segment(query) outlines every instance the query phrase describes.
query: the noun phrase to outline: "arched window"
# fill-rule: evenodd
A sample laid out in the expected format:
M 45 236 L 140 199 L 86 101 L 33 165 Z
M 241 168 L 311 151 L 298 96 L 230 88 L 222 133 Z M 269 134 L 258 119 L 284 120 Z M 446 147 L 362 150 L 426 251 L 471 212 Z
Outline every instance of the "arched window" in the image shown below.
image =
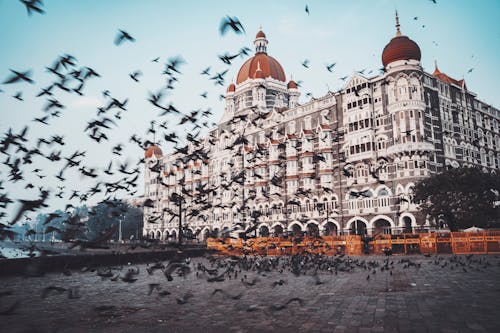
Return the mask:
M 387 189 L 383 188 L 379 190 L 377 195 L 378 197 L 389 196 L 389 191 L 388 193 Z

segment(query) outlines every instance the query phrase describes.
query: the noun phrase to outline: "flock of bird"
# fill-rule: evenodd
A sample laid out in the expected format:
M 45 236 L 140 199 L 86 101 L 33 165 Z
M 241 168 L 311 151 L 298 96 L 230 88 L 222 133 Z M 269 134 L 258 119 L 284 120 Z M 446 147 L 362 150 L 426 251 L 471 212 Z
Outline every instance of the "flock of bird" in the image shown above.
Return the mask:
M 305 253 L 284 257 L 250 256 L 216 256 L 208 254 L 200 258 L 191 258 L 181 254 L 169 261 L 155 261 L 139 266 L 100 266 L 75 269 L 64 268 L 57 273 L 61 276 L 56 284 L 42 285 L 39 290 L 39 296 L 43 299 L 65 296 L 70 300 L 75 300 L 85 297 L 86 290 L 64 282 L 66 278 L 73 280 L 74 276 L 81 276 L 89 279 L 94 276 L 101 280 L 116 284 L 139 284 L 145 288 L 144 296 L 172 299 L 180 307 L 192 302 L 197 302 L 197 296 L 191 288 L 178 288 L 179 280 L 200 281 L 202 290 L 209 290 L 209 298 L 219 298 L 225 302 L 237 303 L 243 301 L 258 289 L 274 290 L 280 294 L 279 289 L 290 283 L 292 279 L 305 279 L 311 289 L 321 285 L 327 285 L 343 278 L 354 279 L 359 284 L 365 283 L 369 287 L 372 280 L 382 278 L 389 281 L 382 292 L 392 292 L 401 279 L 409 279 L 406 286 L 397 286 L 405 290 L 416 286 L 410 276 L 419 275 L 420 269 L 431 270 L 435 268 L 455 270 L 457 274 L 478 274 L 490 271 L 500 264 L 497 257 L 490 257 L 470 255 L 455 256 L 426 255 L 427 258 L 414 256 L 410 257 L 379 257 L 373 258 L 351 257 L 340 255 L 332 257 L 318 254 Z M 246 312 L 262 311 L 272 314 L 286 309 L 291 306 L 304 307 L 311 300 L 291 294 L 285 299 L 267 304 L 258 303 L 238 308 Z M 0 307 L 0 315 L 5 316 L 15 314 L 22 310 L 23 299 L 16 298 L 16 292 L 8 289 L 0 291 L 0 298 L 10 296 L 9 304 Z M 115 304 L 93 306 L 95 313 L 101 316 L 111 315 L 120 308 Z M 42 276 L 46 273 L 39 269 L 27 270 L 27 277 Z
M 89 66 L 80 66 L 75 55 L 65 54 L 56 59 L 45 71 L 54 79 L 47 87 L 41 87 L 35 98 L 45 98 L 46 102 L 39 115 L 33 118 L 33 123 L 16 132 L 11 128 L 0 138 L 0 151 L 6 158 L 1 164 L 8 169 L 7 176 L 10 183 L 22 183 L 27 191 L 36 191 L 37 199 L 12 198 L 0 180 L 0 219 L 5 221 L 8 216 L 7 212 L 14 203 L 18 203 L 18 209 L 6 223 L 0 223 L 0 240 L 15 237 L 11 227 L 23 219 L 29 220 L 31 213 L 47 208 L 51 196 L 82 204 L 103 196 L 102 201 L 113 208 L 116 197 L 137 195 L 139 178 L 145 159 L 139 159 L 136 164 L 120 163 L 112 160 L 104 162 L 107 167 L 97 168 L 86 165 L 87 150 L 66 151 L 66 137 L 55 132 L 46 137 L 30 138 L 30 126 L 41 126 L 50 129 L 51 121 L 64 115 L 66 107 L 61 101 L 61 97 L 74 94 L 84 96 L 87 85 L 101 77 L 98 71 Z M 200 132 L 213 126 L 208 122 L 212 113 L 211 108 L 183 112 L 170 103 L 165 103 L 164 99 L 180 79 L 181 68 L 186 62 L 180 55 L 167 59 L 162 72 L 166 84 L 158 91 L 150 93 L 147 99 L 152 106 L 159 111 L 158 118 L 170 115 L 178 117 L 179 121 L 174 127 L 166 121 L 151 121 L 145 135 L 161 136 L 167 142 L 173 144 L 174 153 L 179 155 L 177 166 L 187 165 L 191 161 L 206 161 L 208 156 L 207 142 L 200 137 Z M 98 144 L 110 142 L 112 156 L 121 157 L 128 143 L 112 141 L 112 134 L 120 125 L 123 114 L 128 112 L 129 99 L 113 96 L 108 89 L 101 93 L 106 102 L 95 110 L 95 117 L 87 120 L 84 131 L 88 138 Z M 209 208 L 235 206 L 236 200 L 227 206 L 219 202 L 207 199 L 212 195 L 220 195 L 222 191 L 235 189 L 244 182 L 245 172 L 227 173 L 226 181 L 217 186 L 200 185 L 196 188 L 188 188 L 184 177 L 178 181 L 182 193 L 174 193 L 168 198 L 179 206 L 188 200 L 194 204 L 189 209 L 188 216 L 206 219 Z M 229 126 L 242 123 L 260 127 L 266 119 L 266 114 L 255 109 L 250 114 L 233 118 L 226 128 L 221 128 L 221 134 L 235 138 L 229 148 L 238 159 L 243 157 L 240 147 L 248 143 L 243 133 L 237 133 Z M 49 223 L 59 216 L 52 216 L 43 223 L 47 229 L 41 232 L 54 231 L 61 233 L 63 239 L 72 239 L 78 229 L 85 227 L 73 204 L 68 203 L 65 208 L 68 217 L 64 224 L 68 228 L 56 229 Z M 11 70 L 11 74 L 1 84 L 8 86 L 35 85 L 31 70 Z M 228 33 L 245 34 L 245 28 L 237 17 L 225 16 L 221 21 L 219 27 L 220 36 Z M 227 70 L 213 73 L 211 65 L 201 71 L 200 75 L 217 86 L 225 86 Z M 96 181 L 88 190 L 69 188 L 69 172 L 75 172 L 81 177 Z M 242 46 L 239 51 L 232 53 L 226 52 L 218 56 L 222 63 L 229 66 L 235 58 L 249 56 L 250 49 Z M 42 0 L 19 0 L 25 5 L 28 15 L 44 13 Z M 137 40 L 132 34 L 120 28 L 113 43 L 118 47 L 126 43 L 133 43 Z M 134 132 L 130 137 L 129 143 L 144 149 L 155 143 Z M 180 213 L 169 207 L 151 214 L 148 223 L 157 223 L 167 213 L 174 217 Z M 287 205 L 301 204 L 296 198 L 310 195 L 311 191 L 298 188 L 296 194 L 286 198 Z M 245 162 L 252 163 L 266 158 L 267 148 L 257 146 L 252 157 Z M 370 173 L 380 184 L 385 182 L 379 178 L 380 165 L 369 165 Z M 283 187 L 284 174 L 276 173 L 270 182 L 277 187 Z M 43 185 L 47 177 L 54 177 L 59 183 L 56 190 Z M 49 161 L 53 166 L 52 170 L 43 170 L 35 166 L 39 160 Z M 139 83 L 143 74 L 140 69 L 129 74 L 129 79 Z M 164 184 L 164 179 L 161 175 L 161 165 L 146 166 L 159 174 L 157 181 Z M 257 196 L 254 191 L 241 200 L 243 208 Z M 174 128 L 179 126 L 188 127 L 186 138 L 181 138 Z M 255 225 L 263 212 L 255 210 L 248 213 Z M 369 195 L 366 191 L 353 190 L 349 193 L 356 197 Z M 352 176 L 352 170 L 340 167 L 339 173 L 347 177 Z M 320 153 L 315 153 L 313 159 L 315 163 L 326 160 Z M 337 63 L 325 63 L 326 70 L 332 73 Z M 20 101 L 24 100 L 23 93 L 20 89 L 13 97 Z M 155 203 L 147 199 L 143 206 L 155 208 Z M 263 192 L 264 197 L 270 198 L 281 194 Z M 301 65 L 310 68 L 310 61 L 306 58 Z M 209 145 L 215 144 L 216 137 L 207 138 Z M 90 246 L 97 246 L 96 239 L 87 240 Z M 338 141 L 342 134 L 338 131 L 332 141 Z M 284 136 L 284 128 L 280 127 L 277 134 Z M 43 184 L 39 185 L 32 181 L 33 176 Z M 154 57 L 151 62 L 158 63 L 161 57 Z M 286 158 L 284 154 L 280 154 L 280 159 L 283 163 Z M 310 8 L 306 4 L 305 11 L 310 16 Z M 199 96 L 206 98 L 208 92 L 202 92 Z M 254 171 L 252 177 L 263 177 Z M 282 142 L 278 148 L 283 151 L 285 147 Z M 98 241 L 107 241 L 106 237 L 100 237 Z M 28 230 L 28 234 L 33 234 L 35 230 Z M 364 69 L 357 72 L 365 75 Z M 339 78 L 345 82 L 347 76 Z M 323 191 L 331 191 L 327 186 Z

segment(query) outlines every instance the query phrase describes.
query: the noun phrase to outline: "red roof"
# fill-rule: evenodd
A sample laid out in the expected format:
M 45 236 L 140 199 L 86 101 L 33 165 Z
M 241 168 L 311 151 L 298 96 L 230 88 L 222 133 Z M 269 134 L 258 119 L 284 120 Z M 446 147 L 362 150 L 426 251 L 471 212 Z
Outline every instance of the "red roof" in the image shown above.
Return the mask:
M 235 88 L 236 88 L 234 83 L 231 83 L 228 87 L 226 91 L 227 93 L 231 92 L 235 92 Z
M 465 82 L 462 78 L 462 80 L 457 80 L 450 77 L 444 73 L 440 72 L 436 65 L 435 69 L 433 73 L 433 76 L 444 82 L 448 83 L 449 84 L 454 84 L 460 87 L 464 87 L 465 89 Z
M 258 75 L 258 78 L 265 78 L 270 77 L 280 81 L 285 82 L 286 78 L 284 71 L 282 67 L 277 60 L 270 56 L 265 53 L 257 53 L 255 56 L 249 59 L 243 64 L 238 73 L 237 77 L 236 84 L 240 84 L 250 78 L 253 79 Z M 259 66 L 262 73 L 258 73 Z
M 298 86 L 297 85 L 295 81 L 291 80 L 290 80 L 287 85 L 287 88 L 290 89 L 297 89 Z

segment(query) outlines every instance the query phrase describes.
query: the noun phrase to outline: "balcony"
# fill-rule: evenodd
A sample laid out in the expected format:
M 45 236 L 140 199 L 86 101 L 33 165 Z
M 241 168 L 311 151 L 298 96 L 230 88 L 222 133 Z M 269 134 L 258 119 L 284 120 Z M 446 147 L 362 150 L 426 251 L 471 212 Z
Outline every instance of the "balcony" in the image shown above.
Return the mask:
M 386 154 L 398 154 L 407 152 L 428 151 L 434 151 L 435 149 L 433 144 L 426 142 L 408 142 L 406 143 L 402 143 L 396 144 L 391 146 L 386 149 Z
M 417 109 L 418 110 L 425 110 L 426 106 L 424 101 L 418 100 L 401 100 L 403 101 L 399 101 L 389 104 L 387 108 L 389 113 L 399 112 L 400 111 L 413 110 Z

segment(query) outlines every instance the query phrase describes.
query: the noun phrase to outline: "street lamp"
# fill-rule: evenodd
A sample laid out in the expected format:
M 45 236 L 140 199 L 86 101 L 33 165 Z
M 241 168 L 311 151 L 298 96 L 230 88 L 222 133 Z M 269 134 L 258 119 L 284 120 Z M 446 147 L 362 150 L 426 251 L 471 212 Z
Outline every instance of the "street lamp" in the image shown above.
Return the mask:
M 119 237 L 118 240 L 120 244 L 122 241 L 122 219 L 120 216 L 119 221 L 119 235 L 118 235 Z

